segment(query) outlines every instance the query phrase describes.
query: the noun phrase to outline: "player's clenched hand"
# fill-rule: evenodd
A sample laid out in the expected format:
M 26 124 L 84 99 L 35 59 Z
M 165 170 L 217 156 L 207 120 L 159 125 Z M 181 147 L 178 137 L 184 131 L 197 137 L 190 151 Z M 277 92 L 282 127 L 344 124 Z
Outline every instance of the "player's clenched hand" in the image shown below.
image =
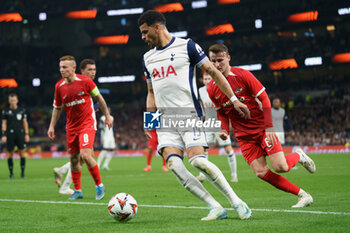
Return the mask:
M 223 140 L 226 140 L 228 137 L 228 132 L 227 134 L 226 130 L 224 130 L 218 133 L 219 137 Z
M 105 121 L 105 127 L 107 125 L 110 130 L 113 126 L 113 120 L 110 115 L 107 115 Z
M 144 133 L 147 139 L 148 140 L 152 139 L 151 132 L 151 130 L 149 129 L 144 129 Z
M 233 103 L 235 110 L 238 111 L 239 115 L 243 118 L 248 119 L 250 118 L 250 112 L 247 106 L 238 100 L 235 100 Z
M 28 134 L 26 134 L 24 138 L 24 140 L 27 144 L 29 142 L 30 138 Z
M 265 131 L 266 137 L 271 145 L 273 145 L 277 144 L 278 140 L 276 133 L 273 127 L 271 128 L 267 128 Z
M 54 128 L 49 128 L 48 133 L 48 137 L 52 140 L 54 140 L 55 136 L 55 133 Z

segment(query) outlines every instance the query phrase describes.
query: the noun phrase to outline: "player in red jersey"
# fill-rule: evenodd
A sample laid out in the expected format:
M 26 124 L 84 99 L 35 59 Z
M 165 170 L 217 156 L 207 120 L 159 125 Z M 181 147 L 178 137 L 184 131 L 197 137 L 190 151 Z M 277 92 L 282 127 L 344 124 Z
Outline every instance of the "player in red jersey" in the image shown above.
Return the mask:
M 217 86 L 213 80 L 207 86 L 209 96 L 217 108 L 218 118 L 222 123 L 222 132 L 219 133 L 222 139 L 227 139 L 229 131 L 229 121 L 231 121 L 234 134 L 241 148 L 242 154 L 257 177 L 286 192 L 298 195 L 299 199 L 296 205 L 292 206 L 296 208 L 310 205 L 313 201 L 312 196 L 283 177 L 271 171 L 268 166 L 266 160 L 266 156 L 268 156 L 272 167 L 277 173 L 282 173 L 287 172 L 299 162 L 310 172 L 314 173 L 316 169 L 314 162 L 300 149 L 297 149 L 295 153 L 284 156 L 282 147 L 277 137 L 272 124 L 271 105 L 269 98 L 262 84 L 255 78 L 253 74 L 246 70 L 230 66 L 229 62 L 230 58 L 227 47 L 222 44 L 214 44 L 209 49 L 209 58 L 216 68 L 221 71 L 228 81 L 237 98 L 249 108 L 251 115 L 249 119 L 240 117 L 233 109 L 231 102 L 221 91 Z
M 80 159 L 84 160 L 87 165 L 89 171 L 95 181 L 96 189 L 96 201 L 104 198 L 105 188 L 102 182 L 97 164 L 93 157 L 93 146 L 96 130 L 96 124 L 95 113 L 91 96 L 95 98 L 99 104 L 101 110 L 106 117 L 106 123 L 111 129 L 113 121 L 110 116 L 106 103 L 92 79 L 86 76 L 75 73 L 76 67 L 75 57 L 71 56 L 65 56 L 60 58 L 59 66 L 62 77 L 56 84 L 55 89 L 54 107 L 48 133 L 49 138 L 53 140 L 55 137 L 55 126 L 61 113 L 63 106 L 66 113 L 67 122 L 66 123 L 66 137 L 68 150 L 70 154 L 72 173 L 72 178 L 75 190 L 68 200 L 80 199 L 83 197 L 81 189 L 81 170 Z
M 147 152 L 148 150 L 147 159 L 147 165 L 143 170 L 144 172 L 148 172 L 152 170 L 151 165 L 152 158 L 154 154 L 157 150 L 158 144 L 158 139 L 156 131 L 156 129 L 152 129 L 151 132 L 151 134 L 152 138 L 148 140 L 148 145 Z M 162 156 L 163 163 L 162 170 L 162 171 L 167 172 L 168 170 L 166 163 L 166 162 Z

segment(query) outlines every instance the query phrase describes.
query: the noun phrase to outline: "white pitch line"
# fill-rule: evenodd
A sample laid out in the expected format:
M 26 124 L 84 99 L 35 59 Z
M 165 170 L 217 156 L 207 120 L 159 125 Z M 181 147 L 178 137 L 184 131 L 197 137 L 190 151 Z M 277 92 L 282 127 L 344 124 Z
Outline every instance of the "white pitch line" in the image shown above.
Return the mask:
M 32 200 L 10 199 L 0 199 L 0 202 L 12 202 L 33 203 L 54 204 L 63 204 L 84 205 L 100 205 L 107 206 L 107 203 L 86 202 L 64 201 L 52 201 L 36 200 Z M 296 213 L 316 214 L 325 215 L 350 215 L 350 213 L 346 212 L 335 212 L 317 211 L 297 210 L 275 209 L 252 209 L 252 210 L 260 212 L 275 212 Z M 139 207 L 154 208 L 166 208 L 187 209 L 208 209 L 207 207 L 189 206 L 183 206 L 161 205 L 139 205 Z M 234 208 L 224 208 L 227 210 L 234 210 Z

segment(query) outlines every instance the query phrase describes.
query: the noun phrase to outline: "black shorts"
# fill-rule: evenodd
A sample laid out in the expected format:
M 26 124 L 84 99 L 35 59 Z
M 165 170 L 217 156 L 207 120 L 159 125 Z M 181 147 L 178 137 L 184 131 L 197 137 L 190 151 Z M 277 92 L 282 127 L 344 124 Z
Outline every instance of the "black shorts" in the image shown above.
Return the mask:
M 14 133 L 8 132 L 7 135 L 7 150 L 9 151 L 13 151 L 15 146 L 15 145 L 20 149 L 24 149 L 26 146 L 24 140 L 24 136 L 25 136 L 23 132 L 12 132 Z

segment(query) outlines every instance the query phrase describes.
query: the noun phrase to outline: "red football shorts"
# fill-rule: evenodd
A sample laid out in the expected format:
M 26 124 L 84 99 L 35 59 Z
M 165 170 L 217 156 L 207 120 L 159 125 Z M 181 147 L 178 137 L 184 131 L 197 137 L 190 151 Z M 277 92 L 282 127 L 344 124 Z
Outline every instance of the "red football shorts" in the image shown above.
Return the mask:
M 267 139 L 266 136 L 265 131 L 261 131 L 260 133 L 256 134 L 239 137 L 237 137 L 237 141 L 238 141 L 240 148 L 245 160 L 247 161 L 249 165 L 254 160 L 262 156 L 270 155 L 279 152 L 283 152 L 282 146 L 281 145 L 277 137 L 277 142 L 275 145 L 271 145 Z
M 156 151 L 157 149 L 158 143 L 158 139 L 156 131 L 152 130 L 151 133 L 152 138 L 148 141 L 148 148 L 151 150 Z
M 97 130 L 91 129 L 83 129 L 85 130 L 81 130 L 79 133 L 73 132 L 68 132 L 67 130 L 66 137 L 68 152 L 71 153 L 78 153 L 81 149 L 85 148 L 89 148 L 91 149 L 93 148 L 96 131 Z

